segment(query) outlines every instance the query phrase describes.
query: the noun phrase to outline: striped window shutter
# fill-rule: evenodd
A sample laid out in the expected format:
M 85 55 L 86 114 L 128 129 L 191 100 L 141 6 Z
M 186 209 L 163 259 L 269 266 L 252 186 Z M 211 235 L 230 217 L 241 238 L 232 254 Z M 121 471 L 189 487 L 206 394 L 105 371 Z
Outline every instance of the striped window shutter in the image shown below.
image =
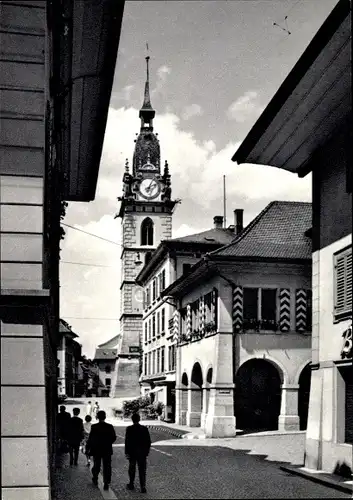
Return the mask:
M 342 252 L 335 257 L 335 282 L 334 286 L 335 294 L 335 307 L 334 314 L 336 319 L 345 315 L 351 314 L 352 310 L 352 253 L 351 248 Z
M 297 289 L 296 292 L 296 331 L 302 332 L 307 330 L 307 291 L 304 289 Z
M 189 304 L 187 304 L 186 317 L 186 334 L 189 338 L 191 335 L 191 305 Z
M 281 332 L 288 332 L 290 329 L 290 305 L 291 307 L 290 300 L 291 296 L 290 293 L 290 289 L 284 288 L 286 289 L 280 289 L 279 298 L 279 328 Z
M 173 340 L 177 341 L 179 339 L 180 333 L 180 314 L 178 310 L 175 310 L 173 314 Z
M 199 327 L 201 335 L 203 335 L 205 332 L 205 310 L 204 297 L 203 295 L 200 299 L 199 308 Z
M 235 285 L 233 288 L 233 300 L 232 311 L 233 329 L 233 333 L 241 330 L 243 322 L 243 287 Z
M 213 321 L 215 325 L 215 329 L 217 332 L 218 327 L 218 323 L 217 325 L 218 319 L 218 312 L 217 308 L 218 302 L 218 291 L 215 287 L 212 291 L 212 308 L 213 314 L 212 321 Z

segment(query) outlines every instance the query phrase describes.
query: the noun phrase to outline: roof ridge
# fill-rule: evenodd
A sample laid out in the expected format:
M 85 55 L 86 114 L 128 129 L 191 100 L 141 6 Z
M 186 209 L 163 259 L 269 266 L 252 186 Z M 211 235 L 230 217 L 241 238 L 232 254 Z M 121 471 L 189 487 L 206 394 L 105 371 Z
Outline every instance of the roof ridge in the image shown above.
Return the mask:
M 208 253 L 207 255 L 214 255 L 236 244 L 244 238 L 253 228 L 259 221 L 269 210 L 269 209 L 277 203 L 276 201 L 272 201 L 244 228 L 238 236 L 236 236 L 234 240 L 228 244 L 223 246 L 220 248 Z

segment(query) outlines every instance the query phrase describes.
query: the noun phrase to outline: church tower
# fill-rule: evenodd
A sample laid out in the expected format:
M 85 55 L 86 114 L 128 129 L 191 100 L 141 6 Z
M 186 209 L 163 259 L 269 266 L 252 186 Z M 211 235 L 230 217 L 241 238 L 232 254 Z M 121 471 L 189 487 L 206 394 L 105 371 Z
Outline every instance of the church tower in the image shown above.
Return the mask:
M 123 179 L 123 195 L 118 198 L 120 202 L 120 209 L 116 217 L 121 217 L 122 229 L 121 275 L 120 294 L 120 336 L 114 381 L 111 393 L 111 397 L 140 396 L 139 378 L 141 373 L 141 354 L 143 294 L 142 288 L 135 284 L 135 279 L 161 240 L 170 239 L 172 235 L 172 216 L 176 201 L 171 201 L 171 178 L 166 160 L 162 171 L 158 134 L 154 132 L 153 123 L 155 112 L 151 104 L 149 86 L 149 56 L 146 60 L 147 72 L 143 104 L 139 112 L 141 123 L 140 133 L 136 139 L 131 170 L 127 159 Z

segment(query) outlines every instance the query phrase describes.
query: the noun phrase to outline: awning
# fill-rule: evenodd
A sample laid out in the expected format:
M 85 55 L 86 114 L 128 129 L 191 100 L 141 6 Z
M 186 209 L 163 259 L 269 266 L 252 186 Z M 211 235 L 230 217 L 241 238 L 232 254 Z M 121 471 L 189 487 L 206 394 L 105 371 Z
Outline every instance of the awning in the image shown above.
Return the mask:
M 157 387 L 153 389 L 148 392 L 148 394 L 155 393 L 162 391 L 165 388 L 161 387 Z

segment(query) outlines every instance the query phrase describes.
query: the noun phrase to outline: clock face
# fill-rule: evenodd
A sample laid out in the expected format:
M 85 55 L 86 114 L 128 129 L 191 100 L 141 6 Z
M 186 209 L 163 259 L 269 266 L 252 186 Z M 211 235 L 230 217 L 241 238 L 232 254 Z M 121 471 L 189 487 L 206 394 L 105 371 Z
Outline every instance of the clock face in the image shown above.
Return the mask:
M 152 199 L 156 198 L 159 194 L 161 189 L 160 184 L 158 180 L 152 177 L 153 178 L 148 178 L 141 181 L 139 188 L 140 193 L 144 198 L 148 199 Z

